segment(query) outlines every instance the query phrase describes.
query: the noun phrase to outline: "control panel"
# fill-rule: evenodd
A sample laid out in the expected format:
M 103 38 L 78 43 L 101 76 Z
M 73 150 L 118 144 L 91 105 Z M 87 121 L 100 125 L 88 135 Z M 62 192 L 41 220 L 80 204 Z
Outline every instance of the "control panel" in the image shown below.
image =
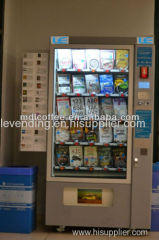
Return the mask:
M 141 44 L 135 46 L 135 54 L 134 77 L 134 114 L 138 117 L 136 123 L 133 136 L 133 142 L 132 167 L 133 165 L 132 174 L 132 208 L 131 225 L 136 228 L 135 215 L 142 215 L 145 210 L 147 206 L 151 206 L 151 193 L 150 195 L 152 184 L 152 173 L 153 151 L 153 124 L 154 102 L 154 77 L 155 55 L 155 49 L 154 45 L 139 45 Z M 150 220 L 150 210 L 145 217 Z M 138 221 L 142 222 L 142 218 Z M 145 198 L 147 202 L 143 201 Z M 137 181 L 138 178 L 141 181 Z M 146 174 L 146 177 L 143 176 Z

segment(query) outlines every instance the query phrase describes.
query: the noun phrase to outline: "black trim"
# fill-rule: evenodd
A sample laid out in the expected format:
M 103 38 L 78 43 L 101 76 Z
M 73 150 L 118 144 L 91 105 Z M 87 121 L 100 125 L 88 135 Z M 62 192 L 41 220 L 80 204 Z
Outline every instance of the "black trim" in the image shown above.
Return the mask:
M 1 104 L 2 88 L 2 75 L 3 59 L 3 37 L 4 21 L 4 0 L 0 0 L 0 117 L 1 115 Z
M 158 141 L 159 131 L 158 127 L 159 113 L 159 96 L 158 98 L 159 92 L 159 56 L 159 13 L 159 1 L 157 0 L 155 2 L 155 15 L 154 19 L 155 23 L 154 27 L 155 39 L 155 88 L 154 105 L 154 137 L 153 154 L 153 162 L 155 162 L 159 161 L 158 156 Z

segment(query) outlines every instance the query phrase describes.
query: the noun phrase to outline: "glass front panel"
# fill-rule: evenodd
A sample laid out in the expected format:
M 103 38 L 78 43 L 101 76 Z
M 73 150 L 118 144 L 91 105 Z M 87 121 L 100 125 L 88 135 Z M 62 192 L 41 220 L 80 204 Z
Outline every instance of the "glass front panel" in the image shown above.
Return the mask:
M 128 94 L 129 72 L 129 49 L 59 49 L 54 50 L 54 75 L 53 112 L 56 117 L 54 121 L 52 148 L 53 154 L 52 175 L 58 177 L 113 178 L 125 179 L 127 176 L 127 131 L 125 117 L 128 113 Z

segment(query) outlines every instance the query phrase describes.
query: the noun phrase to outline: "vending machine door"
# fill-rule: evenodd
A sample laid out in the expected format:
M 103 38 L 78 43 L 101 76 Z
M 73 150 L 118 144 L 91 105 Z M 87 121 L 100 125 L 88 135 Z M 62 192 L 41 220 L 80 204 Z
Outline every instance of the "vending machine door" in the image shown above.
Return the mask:
M 50 62 L 50 68 L 49 107 L 49 113 L 53 113 L 53 128 L 49 131 L 48 138 L 48 171 L 47 178 L 49 181 L 106 183 L 131 183 L 131 164 L 132 142 L 132 128 L 128 127 L 129 122 L 126 116 L 131 117 L 133 109 L 132 105 L 133 101 L 133 46 L 129 45 L 118 45 L 114 46 L 108 45 L 73 45 L 68 45 L 52 47 Z
M 49 112 L 52 117 L 52 127 L 48 132 L 47 161 L 46 206 L 46 224 L 51 225 L 131 228 L 150 229 L 150 198 L 152 162 L 153 128 L 153 122 L 154 60 L 154 46 L 140 45 L 135 46 L 136 40 L 128 39 L 127 43 L 121 39 L 117 40 L 113 43 L 112 39 L 108 39 L 107 43 L 98 45 L 88 39 L 89 44 L 59 44 L 51 45 L 50 50 L 49 91 Z M 141 126 L 137 127 L 135 123 L 143 119 L 146 123 L 146 129 Z M 108 125 L 102 125 L 103 115 L 108 117 L 104 120 Z M 76 125 L 82 121 L 82 125 Z
M 132 190 L 131 221 L 131 228 L 138 228 L 139 225 L 142 228 L 150 228 L 151 216 L 151 199 L 152 177 L 153 148 L 153 133 L 154 111 L 154 81 L 155 52 L 155 47 L 152 45 L 144 45 L 140 44 L 135 46 L 135 63 L 134 70 L 135 68 L 134 83 L 134 112 L 140 119 L 139 123 L 144 122 L 145 124 L 141 126 L 137 126 L 134 130 L 133 137 L 133 141 L 132 178 Z

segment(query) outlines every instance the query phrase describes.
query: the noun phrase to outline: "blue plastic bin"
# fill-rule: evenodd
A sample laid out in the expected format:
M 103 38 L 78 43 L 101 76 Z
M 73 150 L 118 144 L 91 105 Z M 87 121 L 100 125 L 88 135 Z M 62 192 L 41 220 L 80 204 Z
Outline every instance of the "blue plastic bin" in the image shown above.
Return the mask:
M 152 201 L 151 218 L 151 231 L 159 231 L 159 162 L 157 162 L 153 164 L 153 171 L 152 188 Z
M 35 193 L 36 185 L 37 167 L 22 167 L 16 166 L 14 167 L 0 167 L 0 232 L 28 233 L 32 232 L 35 228 Z

